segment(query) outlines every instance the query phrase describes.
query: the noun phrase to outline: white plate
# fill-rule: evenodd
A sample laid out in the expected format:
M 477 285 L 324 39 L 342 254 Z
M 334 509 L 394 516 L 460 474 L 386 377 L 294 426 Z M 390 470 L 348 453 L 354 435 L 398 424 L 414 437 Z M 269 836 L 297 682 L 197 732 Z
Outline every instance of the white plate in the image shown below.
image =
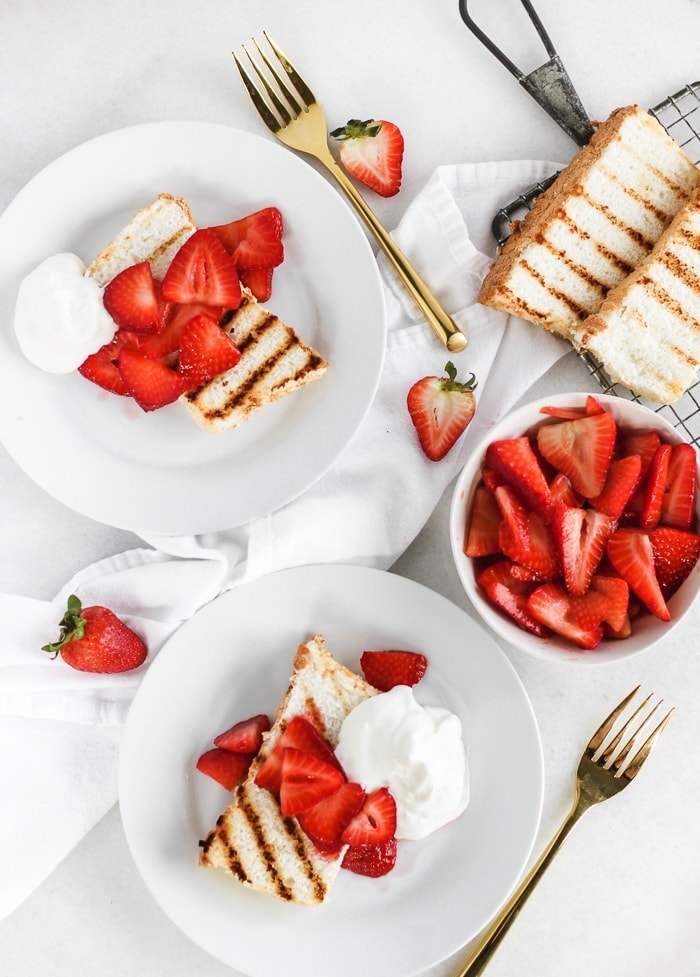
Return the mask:
M 527 862 L 541 814 L 543 771 L 540 738 L 528 698 L 512 666 L 483 628 L 450 602 L 411 580 L 380 571 L 346 565 L 288 569 L 227 593 L 201 611 L 170 640 L 148 672 L 130 710 L 121 749 L 120 804 L 127 839 L 136 862 L 155 899 L 181 930 L 216 958 L 252 977 L 358 977 L 410 977 L 443 959 L 473 938 L 506 900 Z M 330 651 L 342 662 L 357 670 L 362 649 L 404 647 L 422 650 L 429 658 L 429 671 L 415 691 L 422 702 L 445 705 L 462 719 L 471 775 L 471 802 L 463 816 L 421 842 L 401 842 L 396 869 L 382 880 L 364 879 L 342 870 L 327 903 L 315 908 L 293 906 L 244 888 L 223 872 L 197 867 L 198 845 L 226 805 L 228 793 L 195 770 L 196 759 L 219 731 L 245 715 L 274 711 L 287 685 L 296 646 L 315 632 L 323 633 Z
M 0 437 L 15 460 L 33 480 L 64 504 L 96 520 L 127 530 L 169 534 L 207 532 L 239 525 L 279 508 L 310 487 L 340 454 L 363 419 L 379 381 L 385 346 L 385 309 L 376 262 L 359 223 L 337 191 L 308 164 L 275 142 L 224 126 L 209 123 L 163 122 L 118 130 L 81 145 L 49 165 L 24 188 L 0 218 L 0 252 L 4 257 L 0 292 Z M 296 328 L 331 364 L 323 379 L 264 409 L 238 429 L 213 436 L 199 429 L 180 403 L 146 415 L 130 400 L 105 393 L 76 373 L 56 377 L 29 365 L 18 348 L 13 327 L 14 304 L 20 279 L 48 254 L 73 250 L 88 263 L 139 208 L 151 202 L 162 190 L 187 198 L 198 226 L 222 223 L 266 205 L 278 205 L 285 221 L 285 261 L 275 274 L 269 308 Z

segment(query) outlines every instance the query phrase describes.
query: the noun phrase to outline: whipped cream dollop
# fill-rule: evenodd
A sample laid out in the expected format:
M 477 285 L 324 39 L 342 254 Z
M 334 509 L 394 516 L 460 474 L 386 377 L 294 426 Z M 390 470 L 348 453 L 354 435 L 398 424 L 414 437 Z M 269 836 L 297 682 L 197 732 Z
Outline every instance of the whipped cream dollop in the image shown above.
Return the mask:
M 461 724 L 457 716 L 442 707 L 421 705 L 416 700 L 411 687 L 401 685 L 364 701 L 352 710 L 343 723 L 335 752 L 349 779 L 361 783 L 368 792 L 385 785 L 394 798 L 397 808 L 397 839 L 422 839 L 462 813 L 469 802 L 469 775 Z
M 23 279 L 18 292 L 15 309 L 14 328 L 22 352 L 31 363 L 46 371 L 54 373 L 68 373 L 78 368 L 87 357 L 113 338 L 116 328 L 114 321 L 104 307 L 102 288 L 85 273 L 85 264 L 76 254 L 62 253 L 47 258 Z

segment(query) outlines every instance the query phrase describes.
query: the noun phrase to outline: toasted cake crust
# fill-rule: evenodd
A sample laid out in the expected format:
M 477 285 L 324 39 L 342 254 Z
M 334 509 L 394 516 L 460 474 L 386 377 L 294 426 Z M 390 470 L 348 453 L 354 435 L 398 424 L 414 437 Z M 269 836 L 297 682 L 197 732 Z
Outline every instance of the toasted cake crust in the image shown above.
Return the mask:
M 358 704 L 377 692 L 360 677 L 338 663 L 327 650 L 321 635 L 316 634 L 298 647 L 289 686 L 278 707 L 272 728 L 265 736 L 260 752 L 251 766 L 245 781 L 235 789 L 231 802 L 218 819 L 214 828 L 200 844 L 199 865 L 224 870 L 249 887 L 287 901 L 307 905 L 318 905 L 326 899 L 341 868 L 342 851 L 334 856 L 324 855 L 317 851 L 301 829 L 296 818 L 283 818 L 277 798 L 269 791 L 255 785 L 255 775 L 294 715 L 306 715 L 331 746 L 335 748 L 344 718 Z

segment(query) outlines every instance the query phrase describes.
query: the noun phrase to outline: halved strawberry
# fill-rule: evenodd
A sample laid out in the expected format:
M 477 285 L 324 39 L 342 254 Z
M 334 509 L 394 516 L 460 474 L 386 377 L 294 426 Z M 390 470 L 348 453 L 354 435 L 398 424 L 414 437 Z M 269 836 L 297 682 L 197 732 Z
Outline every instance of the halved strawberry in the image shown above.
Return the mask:
M 527 600 L 535 587 L 538 579 L 533 573 L 530 579 L 523 579 L 521 569 L 505 558 L 493 564 L 481 572 L 477 578 L 477 583 L 486 593 L 494 605 L 516 622 L 522 628 L 542 637 L 548 636 L 551 632 L 534 618 L 527 607 Z
M 121 376 L 128 391 L 144 411 L 152 411 L 176 401 L 184 390 L 183 380 L 178 374 L 160 361 L 146 358 L 142 353 L 134 349 L 126 347 L 120 351 L 117 365 Z
M 281 213 L 277 207 L 269 206 L 223 225 L 214 226 L 210 229 L 215 233 L 232 259 L 239 272 L 255 269 L 271 269 L 282 263 L 284 257 L 283 236 L 283 222 Z
M 391 838 L 381 844 L 373 846 L 364 846 L 356 848 L 349 847 L 343 858 L 342 867 L 356 874 L 373 878 L 381 877 L 387 874 L 394 868 L 397 858 L 398 846 L 395 838 Z
M 299 824 L 307 836 L 319 851 L 327 853 L 337 852 L 343 845 L 341 838 L 346 827 L 362 807 L 366 796 L 364 789 L 359 783 L 345 782 L 332 794 L 298 815 Z
M 105 307 L 118 327 L 142 333 L 155 333 L 160 327 L 158 297 L 150 265 L 147 260 L 128 267 L 114 277 L 104 289 L 103 300 Z
M 661 443 L 652 459 L 647 473 L 641 509 L 639 516 L 639 526 L 644 529 L 650 529 L 657 525 L 660 518 L 668 477 L 671 447 L 668 443 Z
M 381 691 L 387 691 L 398 685 L 413 686 L 419 682 L 427 670 L 427 658 L 419 652 L 400 650 L 369 650 L 362 653 L 360 663 L 365 678 L 368 683 Z
M 264 732 L 270 729 L 270 718 L 264 714 L 257 714 L 236 723 L 228 729 L 215 737 L 214 742 L 215 746 L 234 752 L 246 754 L 256 754 L 261 746 Z
M 305 716 L 300 714 L 291 718 L 288 724 L 257 772 L 254 782 L 259 786 L 278 793 L 280 789 L 283 754 L 286 748 L 291 747 L 314 756 L 340 769 L 340 765 L 333 751 L 310 720 Z
M 588 395 L 585 404 L 580 406 L 574 407 L 547 406 L 540 408 L 541 413 L 564 420 L 574 420 L 579 418 L 596 414 L 603 413 L 605 409 L 593 395 Z
M 87 379 L 108 391 L 123 396 L 128 396 L 129 392 L 117 366 L 119 355 L 123 347 L 122 341 L 116 336 L 111 342 L 104 345 L 94 353 L 89 355 L 78 368 L 78 372 Z
M 490 444 L 486 453 L 485 463 L 496 472 L 517 491 L 523 502 L 540 512 L 547 512 L 551 504 L 551 491 L 543 472 L 538 459 L 528 438 L 524 437 L 497 440 Z
M 607 542 L 607 555 L 615 570 L 627 583 L 629 587 L 645 605 L 649 611 L 660 619 L 666 621 L 670 620 L 670 614 L 661 591 L 655 570 L 654 552 L 649 535 L 640 529 L 623 528 L 613 533 Z
M 566 587 L 571 595 L 581 595 L 587 591 L 592 577 L 596 571 L 604 554 L 607 541 L 617 524 L 617 519 L 591 508 L 570 507 L 561 505 L 552 510 L 552 527 L 557 544 Z
M 499 550 L 499 527 L 502 517 L 501 512 L 492 492 L 485 485 L 481 484 L 476 488 L 469 518 L 467 523 L 463 548 L 465 555 L 475 558 L 496 554 Z
M 439 461 L 448 453 L 472 420 L 476 406 L 474 391 L 475 379 L 473 374 L 464 383 L 456 380 L 457 371 L 452 362 L 448 362 L 445 367 L 446 377 L 426 376 L 412 385 L 407 396 L 407 407 L 423 452 L 431 461 Z
M 377 193 L 388 198 L 398 193 L 401 184 L 404 143 L 402 133 L 396 124 L 385 120 L 368 120 L 350 119 L 345 125 L 332 131 L 331 136 L 340 141 L 339 153 L 341 162 L 348 173 Z
M 635 490 L 639 484 L 641 475 L 642 460 L 640 455 L 629 455 L 622 458 L 611 461 L 604 487 L 599 495 L 590 499 L 591 505 L 600 512 L 604 513 L 617 519 L 621 518 Z
M 345 776 L 337 766 L 326 762 L 310 754 L 297 749 L 288 747 L 283 750 L 280 789 L 280 810 L 285 817 L 298 815 L 333 793 L 345 782 Z
M 621 577 L 600 574 L 596 574 L 591 578 L 590 589 L 603 594 L 607 597 L 611 604 L 604 620 L 616 634 L 620 635 L 625 623 L 629 623 L 628 613 L 629 601 L 629 588 L 627 584 Z
M 387 841 L 395 835 L 397 818 L 395 801 L 387 787 L 380 787 L 367 795 L 361 809 L 352 819 L 341 835 L 343 843 L 355 847 L 372 846 L 381 844 Z
M 139 349 L 146 357 L 154 359 L 162 359 L 176 363 L 182 332 L 187 322 L 198 314 L 206 314 L 218 322 L 221 318 L 224 309 L 217 307 L 207 306 L 201 303 L 195 303 L 180 305 L 173 303 L 168 303 L 161 315 L 163 324 L 160 330 L 156 334 L 142 336 L 139 343 Z
M 226 790 L 231 790 L 244 779 L 252 761 L 253 755 L 233 752 L 218 747 L 214 747 L 197 758 L 196 769 L 220 783 Z
M 237 308 L 241 298 L 240 282 L 235 266 L 217 235 L 211 229 L 199 229 L 182 246 L 175 255 L 163 279 L 161 292 L 163 301 L 184 304 L 194 302 L 216 307 Z
M 249 289 L 257 300 L 262 303 L 266 302 L 270 297 L 272 293 L 272 284 L 274 271 L 274 267 L 263 267 L 254 269 L 240 269 L 239 273 L 242 284 Z
M 593 498 L 600 494 L 604 486 L 616 441 L 617 425 L 611 413 L 604 412 L 569 421 L 542 425 L 537 431 L 537 445 L 544 458 L 558 470 L 569 477 L 576 491 L 586 498 Z
M 183 379 L 186 390 L 192 390 L 216 376 L 232 368 L 239 362 L 241 355 L 240 351 L 228 334 L 220 327 L 217 320 L 206 314 L 198 314 L 186 322 L 181 332 L 177 370 Z
M 553 507 L 560 503 L 569 506 L 581 506 L 583 499 L 574 489 L 569 478 L 565 475 L 557 472 L 550 482 L 550 488 L 552 503 Z
M 649 537 L 654 555 L 655 571 L 663 597 L 667 600 L 674 594 L 694 569 L 700 557 L 700 536 L 695 533 L 666 526 L 658 526 L 649 533 Z
M 660 520 L 664 525 L 679 529 L 686 530 L 690 528 L 694 518 L 697 489 L 697 457 L 694 447 L 686 442 L 672 446 L 669 461 L 667 478 L 662 505 Z
M 591 590 L 580 596 L 570 595 L 561 584 L 551 582 L 540 586 L 533 591 L 528 600 L 528 610 L 542 624 L 584 649 L 591 650 L 597 647 L 603 636 L 602 624 L 609 610 L 609 601 L 604 595 Z

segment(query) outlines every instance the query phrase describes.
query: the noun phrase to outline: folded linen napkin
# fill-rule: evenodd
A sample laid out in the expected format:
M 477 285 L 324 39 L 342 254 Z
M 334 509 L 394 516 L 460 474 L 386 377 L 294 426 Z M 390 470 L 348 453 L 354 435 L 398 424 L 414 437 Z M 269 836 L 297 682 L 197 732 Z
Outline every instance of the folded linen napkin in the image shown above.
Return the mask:
M 410 384 L 427 373 L 441 374 L 449 357 L 381 257 L 388 323 L 386 360 L 376 397 L 363 424 L 335 464 L 311 490 L 282 509 L 241 528 L 195 537 L 143 537 L 147 546 L 97 562 L 77 574 L 51 602 L 14 595 L 0 595 L 6 634 L 0 649 L 0 756 L 5 802 L 0 808 L 0 919 L 29 895 L 117 799 L 116 772 L 120 730 L 142 675 L 169 636 L 200 607 L 224 591 L 278 569 L 311 563 L 347 563 L 388 568 L 419 533 L 444 491 L 464 463 L 475 440 L 568 350 L 565 344 L 519 321 L 476 304 L 476 295 L 493 250 L 489 229 L 492 215 L 502 203 L 551 172 L 556 164 L 532 161 L 439 167 L 408 209 L 394 236 L 468 336 L 468 350 L 454 357 L 461 376 L 474 371 L 478 379 L 476 416 L 462 441 L 437 465 L 422 456 L 404 403 Z M 104 602 L 146 638 L 150 656 L 139 670 L 109 677 L 78 672 L 38 651 L 55 636 L 68 594 L 77 592 L 85 605 Z

